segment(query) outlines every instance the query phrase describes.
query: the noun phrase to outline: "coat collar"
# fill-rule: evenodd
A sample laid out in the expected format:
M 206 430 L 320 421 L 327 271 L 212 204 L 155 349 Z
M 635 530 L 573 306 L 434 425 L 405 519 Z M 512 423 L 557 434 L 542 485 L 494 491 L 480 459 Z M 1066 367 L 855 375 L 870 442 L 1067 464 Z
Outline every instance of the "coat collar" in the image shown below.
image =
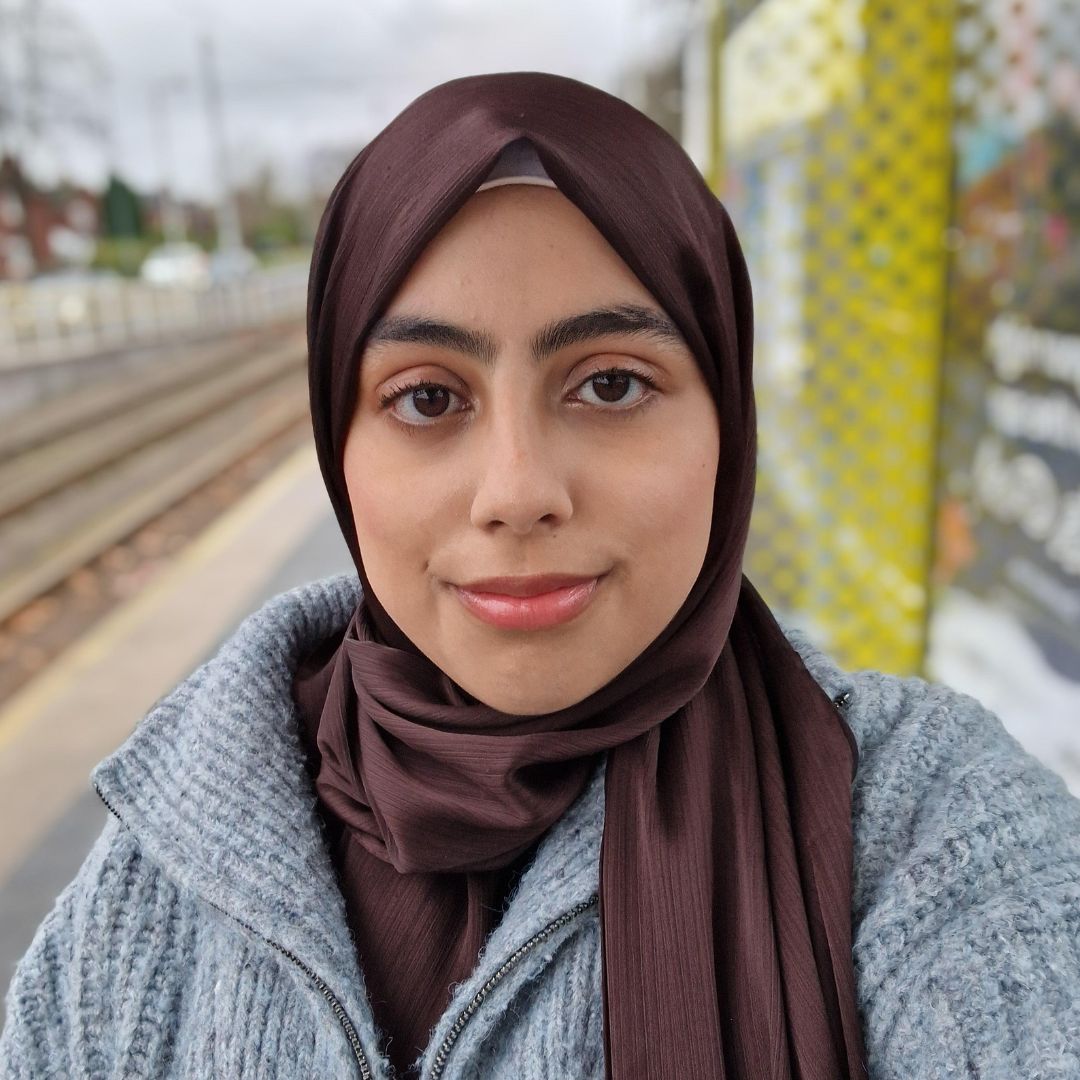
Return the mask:
M 282 594 L 248 617 L 213 657 L 152 708 L 125 743 L 95 768 L 91 780 L 105 802 L 137 839 L 141 848 L 173 881 L 291 953 L 332 986 L 372 1048 L 375 1035 L 335 873 L 322 834 L 313 785 L 306 769 L 298 716 L 291 692 L 294 671 L 317 643 L 345 627 L 360 597 L 356 575 L 337 575 Z M 548 832 L 484 953 L 475 978 L 554 918 L 590 898 L 598 890 L 600 845 L 603 829 L 603 762 L 578 800 Z M 850 683 L 846 676 L 799 632 L 784 628 L 812 674 L 832 697 Z
M 306 769 L 298 718 L 291 694 L 292 676 L 306 652 L 348 621 L 358 598 L 356 580 L 342 575 L 279 596 L 245 619 L 217 653 L 150 710 L 125 742 L 94 768 L 91 779 L 100 796 L 138 841 L 140 848 L 172 881 L 292 953 L 334 987 L 339 998 L 361 984 L 340 891 L 321 832 L 313 786 Z M 353 998 L 350 1011 L 355 1016 L 359 1002 Z
M 298 715 L 290 688 L 300 661 L 321 641 L 345 627 L 360 597 L 357 577 L 342 574 L 282 594 L 248 617 L 213 657 L 152 708 L 122 746 L 97 765 L 90 777 L 101 798 L 135 837 L 141 849 L 172 881 L 293 955 L 327 982 L 349 1012 L 373 1058 L 376 1036 L 346 918 L 344 903 L 321 829 L 314 788 L 306 768 Z M 601 763 L 582 794 L 544 838 L 484 956 L 494 964 L 551 919 L 597 892 L 603 816 L 603 768 Z

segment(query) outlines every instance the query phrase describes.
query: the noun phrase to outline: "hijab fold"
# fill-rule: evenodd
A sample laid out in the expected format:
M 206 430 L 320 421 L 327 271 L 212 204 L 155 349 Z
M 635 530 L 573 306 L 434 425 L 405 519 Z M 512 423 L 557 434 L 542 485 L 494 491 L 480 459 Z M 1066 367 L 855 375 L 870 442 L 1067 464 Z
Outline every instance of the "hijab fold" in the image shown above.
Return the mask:
M 862 1080 L 866 1075 L 851 952 L 851 784 L 857 760 L 853 735 L 741 570 L 754 491 L 756 432 L 752 382 L 752 305 L 746 266 L 728 215 L 674 139 L 620 99 L 570 79 L 538 73 L 509 73 L 453 80 L 419 97 L 354 159 L 331 195 L 317 235 L 309 284 L 308 327 L 312 421 L 323 477 L 363 585 L 363 595 L 313 705 L 320 802 L 354 846 L 399 874 L 395 902 L 408 914 L 429 904 L 433 882 L 488 883 L 524 857 L 582 791 L 600 754 L 607 756 L 600 880 L 604 1038 L 607 1075 L 612 1080 Z M 712 529 L 701 572 L 682 607 L 655 640 L 614 679 L 581 702 L 546 716 L 506 715 L 472 698 L 422 654 L 394 623 L 366 579 L 341 463 L 365 336 L 426 244 L 475 191 L 505 148 L 524 139 L 532 145 L 551 181 L 588 217 L 676 323 L 697 359 L 718 411 L 721 437 Z M 442 923 L 427 944 L 439 956 L 454 952 L 467 927 Z M 349 887 L 365 890 L 362 874 Z

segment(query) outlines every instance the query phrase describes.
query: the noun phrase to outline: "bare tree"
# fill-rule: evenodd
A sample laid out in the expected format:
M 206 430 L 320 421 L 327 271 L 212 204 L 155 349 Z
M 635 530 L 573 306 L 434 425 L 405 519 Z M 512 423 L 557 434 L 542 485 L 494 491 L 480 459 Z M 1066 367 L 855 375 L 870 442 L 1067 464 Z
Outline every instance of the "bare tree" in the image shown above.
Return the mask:
M 0 0 L 0 152 L 19 157 L 26 163 L 50 157 L 57 166 L 62 165 L 65 141 L 72 138 L 92 140 L 108 155 L 110 135 L 108 98 L 109 90 L 109 71 L 103 55 L 74 12 L 60 0 Z

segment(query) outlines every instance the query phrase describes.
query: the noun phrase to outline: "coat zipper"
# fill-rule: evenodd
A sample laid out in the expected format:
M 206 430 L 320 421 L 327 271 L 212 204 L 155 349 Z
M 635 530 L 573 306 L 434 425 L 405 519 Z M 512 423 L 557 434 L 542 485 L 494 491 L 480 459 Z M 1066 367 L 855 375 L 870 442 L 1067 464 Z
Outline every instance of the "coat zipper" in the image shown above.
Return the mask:
M 316 987 L 330 1006 L 343 1029 L 349 1042 L 357 1062 L 362 1080 L 371 1080 L 371 1069 L 354 1025 L 340 1001 L 322 978 L 291 951 L 255 929 L 244 921 L 207 899 L 206 902 L 243 927 L 250 933 L 264 941 L 295 964 Z M 123 824 L 123 819 L 95 784 L 95 791 L 108 810 Z
M 597 903 L 599 895 L 593 894 L 590 898 L 579 903 L 548 924 L 522 944 L 482 986 L 458 1016 L 436 1054 L 429 1075 L 429 1080 L 439 1080 L 443 1073 L 448 1056 L 468 1021 L 495 987 L 532 949 Z

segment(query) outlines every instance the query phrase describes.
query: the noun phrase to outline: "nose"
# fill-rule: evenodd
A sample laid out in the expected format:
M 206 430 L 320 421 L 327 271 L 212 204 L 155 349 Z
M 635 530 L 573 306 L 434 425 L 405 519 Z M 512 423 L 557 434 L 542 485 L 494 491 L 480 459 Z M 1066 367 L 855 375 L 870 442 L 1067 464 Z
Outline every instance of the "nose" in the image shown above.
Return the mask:
M 477 478 L 471 509 L 471 522 L 484 530 L 504 527 L 521 536 L 528 535 L 537 525 L 558 526 L 570 519 L 573 509 L 566 468 L 565 454 L 560 454 L 559 433 L 555 425 L 545 424 L 544 419 L 515 408 L 500 415 L 492 415 L 477 446 Z

